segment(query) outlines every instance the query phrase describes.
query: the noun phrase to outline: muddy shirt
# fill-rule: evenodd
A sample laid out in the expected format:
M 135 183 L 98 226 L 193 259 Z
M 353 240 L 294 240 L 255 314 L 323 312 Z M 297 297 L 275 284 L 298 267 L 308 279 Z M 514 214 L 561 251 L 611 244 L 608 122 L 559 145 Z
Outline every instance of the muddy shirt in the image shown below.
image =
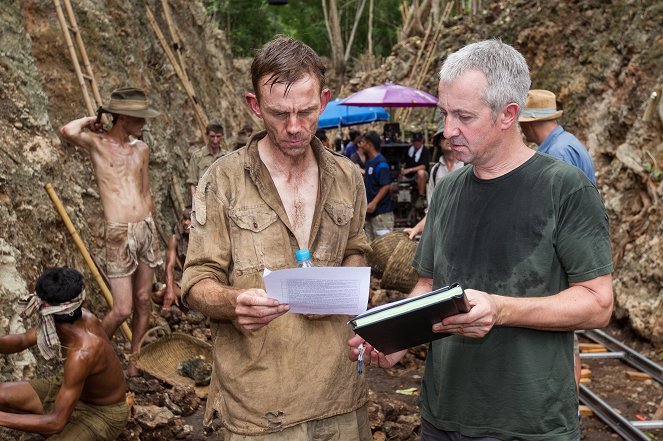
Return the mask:
M 191 156 L 188 168 L 188 172 L 186 182 L 188 184 L 197 185 L 200 179 L 208 168 L 220 157 L 226 154 L 227 150 L 225 145 L 223 142 L 219 151 L 216 155 L 211 153 L 208 146 L 204 146 L 194 152 Z
M 348 360 L 346 342 L 352 335 L 347 316 L 335 315 L 312 321 L 299 314 L 285 314 L 257 331 L 246 331 L 233 321 L 211 321 L 214 341 L 214 364 L 206 417 L 213 408 L 221 413 L 224 425 L 233 432 L 244 434 L 263 434 L 311 420 L 320 419 L 356 410 L 367 402 L 367 391 L 364 379 L 357 374 L 356 364 Z M 253 136 L 248 146 L 224 156 L 211 167 L 200 182 L 195 197 L 189 245 L 182 288 L 184 302 L 191 287 L 201 280 L 209 278 L 236 288 L 264 288 L 262 273 L 265 267 L 274 270 L 296 267 L 295 253 L 298 246 L 280 197 L 268 171 L 258 154 L 257 141 L 265 136 L 264 132 Z M 325 149 L 315 138 L 311 144 L 319 165 L 319 190 L 309 243 L 314 266 L 339 266 L 347 256 L 366 253 L 370 249 L 363 230 L 366 200 L 362 177 L 357 167 L 348 160 Z
M 472 165 L 454 172 L 440 181 L 434 193 L 423 235 L 414 258 L 414 266 L 420 275 L 433 279 L 434 288 L 457 282 L 463 287 L 511 297 L 541 297 L 556 294 L 574 283 L 590 280 L 612 272 L 608 220 L 597 190 L 580 170 L 550 156 L 536 153 L 530 160 L 506 175 L 490 180 L 481 180 L 474 175 Z M 515 327 L 495 327 L 481 340 L 454 335 L 434 342 L 428 356 L 420 401 L 422 417 L 441 430 L 462 432 L 466 436 L 489 436 L 504 440 L 575 440 L 579 438 L 576 389 L 573 374 L 573 332 L 551 332 Z

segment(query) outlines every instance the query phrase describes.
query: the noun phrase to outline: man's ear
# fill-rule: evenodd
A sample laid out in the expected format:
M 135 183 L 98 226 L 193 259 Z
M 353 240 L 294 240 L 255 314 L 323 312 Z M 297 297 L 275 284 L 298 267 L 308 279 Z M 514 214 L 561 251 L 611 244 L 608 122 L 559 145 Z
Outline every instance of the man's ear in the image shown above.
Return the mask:
M 321 108 L 320 113 L 324 112 L 325 109 L 331 98 L 331 90 L 326 88 L 321 91 L 320 101 L 321 99 Z
M 255 94 L 251 92 L 247 92 L 245 95 L 245 99 L 249 107 L 254 114 L 260 118 L 262 118 L 262 116 L 258 100 Z
M 517 103 L 508 103 L 503 109 L 501 115 L 500 113 L 501 120 L 500 124 L 503 129 L 507 129 L 513 125 L 518 123 L 518 118 L 520 107 Z

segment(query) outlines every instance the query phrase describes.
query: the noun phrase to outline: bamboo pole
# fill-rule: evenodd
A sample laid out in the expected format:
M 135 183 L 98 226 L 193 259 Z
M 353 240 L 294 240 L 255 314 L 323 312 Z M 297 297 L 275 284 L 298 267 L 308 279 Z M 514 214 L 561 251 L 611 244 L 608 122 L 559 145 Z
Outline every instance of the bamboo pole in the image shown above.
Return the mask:
M 113 302 L 112 294 L 103 279 L 97 267 L 89 253 L 85 245 L 78 234 L 61 201 L 55 192 L 51 184 L 47 182 L 45 189 L 62 219 L 67 229 L 84 259 L 101 290 L 108 305 L 112 308 Z M 128 341 L 131 341 L 132 333 L 127 323 L 123 322 L 120 328 Z
M 172 42 L 172 46 L 177 53 L 180 67 L 187 82 L 190 82 L 186 69 L 182 52 L 182 48 L 180 39 L 178 33 L 172 20 L 172 16 L 168 0 L 161 0 L 162 5 L 164 12 L 164 14 Z
M 73 42 L 69 33 L 69 28 L 67 23 L 59 0 L 54 0 L 57 16 L 64 35 L 66 44 L 72 61 L 78 82 L 83 92 L 83 96 L 88 114 L 90 116 L 95 115 L 95 110 L 92 104 L 86 88 L 85 82 L 74 46 Z
M 97 105 L 98 106 L 102 105 L 102 100 L 95 78 L 93 74 L 90 62 L 81 36 L 70 0 L 64 0 L 65 7 L 68 15 L 71 28 L 76 38 L 77 45 L 85 71 L 89 78 L 94 99 Z
M 183 86 L 192 104 L 198 122 L 204 137 L 204 135 L 208 121 L 207 118 L 199 104 L 194 91 L 191 85 L 187 80 L 178 63 L 157 23 L 151 10 L 148 5 L 146 8 L 148 23 L 154 32 Z
M 178 208 L 177 220 L 178 222 L 186 206 L 184 202 L 183 196 L 182 194 L 180 185 L 176 175 L 172 173 L 171 177 L 173 193 L 174 193 L 177 202 Z

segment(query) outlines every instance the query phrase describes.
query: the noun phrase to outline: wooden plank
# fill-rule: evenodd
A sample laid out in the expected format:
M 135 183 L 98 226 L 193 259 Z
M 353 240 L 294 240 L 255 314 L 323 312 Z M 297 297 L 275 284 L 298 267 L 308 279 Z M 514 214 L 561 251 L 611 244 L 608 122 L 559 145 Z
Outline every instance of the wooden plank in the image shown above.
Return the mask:
M 592 409 L 585 405 L 580 405 L 579 408 L 579 414 L 582 416 L 592 416 L 594 415 Z
M 637 371 L 631 370 L 629 370 L 625 372 L 625 373 L 628 378 L 632 380 L 640 381 L 644 381 L 652 379 L 650 375 L 644 372 Z
M 594 343 L 579 343 L 579 348 L 580 352 L 608 352 L 608 350 L 602 344 Z

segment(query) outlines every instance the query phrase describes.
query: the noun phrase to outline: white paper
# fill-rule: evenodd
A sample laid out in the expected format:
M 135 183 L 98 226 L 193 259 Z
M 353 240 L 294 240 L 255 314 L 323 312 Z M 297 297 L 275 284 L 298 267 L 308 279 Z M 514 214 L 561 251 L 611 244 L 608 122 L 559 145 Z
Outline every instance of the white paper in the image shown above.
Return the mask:
M 294 268 L 272 271 L 266 268 L 263 277 L 268 297 L 276 299 L 281 303 L 288 304 L 290 308 L 289 312 L 311 314 L 336 314 L 355 315 L 366 311 L 367 307 L 370 284 L 370 267 L 313 267 L 309 268 Z

